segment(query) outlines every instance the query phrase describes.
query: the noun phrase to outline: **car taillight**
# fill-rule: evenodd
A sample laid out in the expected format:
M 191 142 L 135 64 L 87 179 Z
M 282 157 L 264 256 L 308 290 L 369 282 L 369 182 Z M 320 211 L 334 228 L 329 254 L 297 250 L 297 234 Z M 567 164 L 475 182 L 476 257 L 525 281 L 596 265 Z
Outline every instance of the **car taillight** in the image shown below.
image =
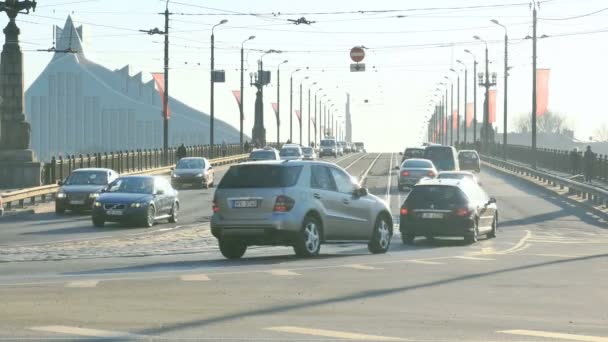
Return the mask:
M 468 208 L 458 208 L 460 209 L 456 209 L 454 212 L 456 216 L 465 217 L 466 217 L 470 216 L 471 212 Z
M 216 198 L 214 198 L 212 204 L 212 209 L 214 213 L 218 213 L 220 210 L 220 209 L 217 202 Z
M 402 176 L 406 177 L 410 175 L 411 174 L 407 171 L 404 171 L 400 174 L 402 174 Z
M 400 210 L 400 215 L 403 216 L 407 216 L 409 214 L 409 210 L 407 208 L 403 207 Z
M 429 171 L 428 174 L 429 177 L 435 177 L 435 173 L 433 171 Z
M 291 210 L 294 206 L 295 205 L 295 201 L 291 198 L 287 196 L 281 195 L 277 197 L 273 210 L 273 211 L 278 212 L 287 212 Z

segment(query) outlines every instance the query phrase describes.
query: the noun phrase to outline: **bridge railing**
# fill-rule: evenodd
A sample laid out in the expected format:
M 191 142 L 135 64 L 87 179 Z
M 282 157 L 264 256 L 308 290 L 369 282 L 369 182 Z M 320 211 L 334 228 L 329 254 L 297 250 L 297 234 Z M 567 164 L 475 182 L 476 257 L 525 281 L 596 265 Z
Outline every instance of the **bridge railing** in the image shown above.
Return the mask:
M 113 169 L 120 174 L 160 174 L 169 172 L 171 167 L 177 162 L 176 148 L 170 148 L 169 153 L 169 166 L 162 165 L 162 149 L 126 151 L 82 155 L 53 158 L 50 163 L 45 164 L 43 178 L 46 184 L 42 186 L 17 190 L 0 194 L 3 200 L 5 208 L 10 211 L 15 203 L 22 209 L 27 203 L 32 205 L 39 201 L 43 202 L 55 195 L 59 187 L 57 181 L 65 179 L 74 169 L 89 167 L 100 167 Z M 213 149 L 207 145 L 186 147 L 186 157 L 208 157 L 212 165 L 218 166 L 247 160 L 248 154 L 242 154 L 240 145 L 228 145 L 224 155 L 222 145 L 217 145 Z M 209 158 L 213 155 L 218 158 Z
M 542 148 L 537 148 L 536 154 L 533 154 L 530 146 L 516 145 L 507 145 L 506 152 L 506 160 L 512 161 L 531 166 L 534 160 L 538 168 L 561 173 L 575 175 L 584 173 L 584 167 L 583 152 L 579 151 L 575 154 L 570 150 L 566 150 Z M 608 182 L 608 155 L 596 154 L 591 173 L 592 179 L 600 181 Z M 502 144 L 496 144 L 491 146 L 488 150 L 482 152 L 488 156 L 503 159 L 504 155 Z M 461 144 L 458 149 L 475 149 L 476 146 L 469 144 L 465 145 Z

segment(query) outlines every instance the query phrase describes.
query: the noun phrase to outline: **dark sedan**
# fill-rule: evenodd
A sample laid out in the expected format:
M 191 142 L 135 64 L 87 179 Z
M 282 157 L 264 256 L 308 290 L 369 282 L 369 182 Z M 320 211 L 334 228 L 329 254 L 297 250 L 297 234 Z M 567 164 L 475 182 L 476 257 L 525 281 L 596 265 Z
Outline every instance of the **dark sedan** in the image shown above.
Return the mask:
M 92 217 L 93 224 L 97 227 L 103 227 L 106 222 L 132 223 L 150 228 L 159 220 L 167 219 L 171 223 L 177 222 L 179 210 L 178 192 L 174 190 L 166 179 L 156 176 L 128 176 L 119 178 L 109 185 L 94 203 Z
M 456 237 L 463 237 L 467 243 L 475 243 L 480 235 L 484 234 L 489 238 L 496 238 L 498 219 L 498 212 L 496 200 L 488 196 L 482 188 L 474 182 L 469 180 L 437 179 L 427 181 L 415 186 L 400 208 L 400 228 L 403 244 L 411 244 L 417 236 L 424 236 L 428 239 L 432 239 L 437 236 Z
M 192 158 L 184 158 L 180 159 L 171 175 L 171 183 L 174 188 L 191 187 L 201 187 L 206 188 L 214 186 L 214 173 L 213 168 L 206 158 L 190 157 Z
M 65 181 L 59 182 L 60 187 L 55 197 L 55 212 L 62 215 L 67 210 L 81 211 L 84 210 L 90 210 L 95 200 L 100 194 L 101 190 L 105 188 L 110 183 L 118 178 L 118 174 L 114 171 L 110 169 L 98 168 L 84 168 L 75 170 L 69 175 Z
M 461 170 L 467 170 L 474 171 L 480 173 L 480 159 L 477 151 L 473 150 L 462 150 L 458 152 L 459 165 Z

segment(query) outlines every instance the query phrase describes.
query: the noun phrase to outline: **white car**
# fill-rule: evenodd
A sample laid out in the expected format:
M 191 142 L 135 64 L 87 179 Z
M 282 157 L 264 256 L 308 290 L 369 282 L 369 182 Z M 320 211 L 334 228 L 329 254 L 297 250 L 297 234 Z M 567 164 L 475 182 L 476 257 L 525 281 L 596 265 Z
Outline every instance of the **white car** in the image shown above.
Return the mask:
M 300 160 L 304 158 L 302 148 L 298 145 L 287 145 L 282 147 L 279 154 L 281 158 L 281 160 Z

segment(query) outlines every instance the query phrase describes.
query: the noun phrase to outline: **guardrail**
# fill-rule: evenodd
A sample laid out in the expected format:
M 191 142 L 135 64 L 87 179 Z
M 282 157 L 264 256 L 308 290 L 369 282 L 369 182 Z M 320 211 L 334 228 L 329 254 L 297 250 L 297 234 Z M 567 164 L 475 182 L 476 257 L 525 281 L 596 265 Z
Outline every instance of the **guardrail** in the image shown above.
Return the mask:
M 569 194 L 578 196 L 596 206 L 600 205 L 606 207 L 608 206 L 608 191 L 601 189 L 597 187 L 570 179 L 554 175 L 525 166 L 516 164 L 489 156 L 483 155 L 481 157 L 483 161 L 498 167 L 505 169 L 514 173 L 533 178 L 549 185 L 556 186 L 563 190 L 563 189 L 567 188 Z
M 38 199 L 43 202 L 47 200 L 49 196 L 54 199 L 54 196 L 60 187 L 56 184 L 51 184 L 38 187 L 24 189 L 0 194 L 4 203 L 5 209 L 10 210 L 12 209 L 14 203 L 18 203 L 18 207 L 21 208 L 25 207 L 27 200 L 27 204 L 32 205 L 36 204 Z M 246 160 L 249 154 L 238 154 L 240 155 L 212 159 L 210 162 L 212 166 L 217 166 L 240 162 Z M 162 174 L 170 172 L 171 168 L 175 166 L 174 165 L 133 171 L 123 173 L 122 175 Z

